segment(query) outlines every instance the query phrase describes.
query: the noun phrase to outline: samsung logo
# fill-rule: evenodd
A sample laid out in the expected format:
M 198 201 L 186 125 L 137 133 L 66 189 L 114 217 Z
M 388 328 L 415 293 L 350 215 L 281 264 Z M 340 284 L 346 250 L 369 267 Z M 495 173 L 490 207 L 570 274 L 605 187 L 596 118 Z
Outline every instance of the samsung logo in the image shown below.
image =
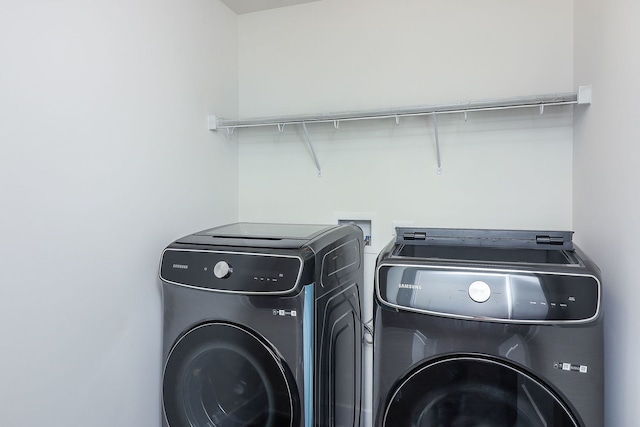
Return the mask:
M 188 269 L 188 265 L 180 264 L 173 264 L 173 268 L 180 269 Z
M 410 284 L 400 283 L 399 286 L 400 289 L 408 289 L 421 290 L 423 286 L 415 284 Z

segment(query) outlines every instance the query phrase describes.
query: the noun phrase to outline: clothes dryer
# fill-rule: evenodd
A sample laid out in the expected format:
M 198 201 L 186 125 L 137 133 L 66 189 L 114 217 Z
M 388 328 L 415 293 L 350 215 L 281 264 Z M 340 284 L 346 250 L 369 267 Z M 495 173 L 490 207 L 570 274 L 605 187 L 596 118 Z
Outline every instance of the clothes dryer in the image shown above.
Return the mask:
M 182 238 L 169 245 L 162 254 L 160 272 L 163 300 L 163 427 L 356 427 L 360 426 L 362 338 L 360 291 L 362 283 L 362 259 L 363 237 L 359 227 L 281 224 L 237 223 L 206 230 Z
M 595 264 L 573 245 L 571 232 L 398 228 L 396 240 L 384 249 L 377 262 L 375 290 L 374 383 L 375 427 L 602 427 L 604 371 L 600 273 Z

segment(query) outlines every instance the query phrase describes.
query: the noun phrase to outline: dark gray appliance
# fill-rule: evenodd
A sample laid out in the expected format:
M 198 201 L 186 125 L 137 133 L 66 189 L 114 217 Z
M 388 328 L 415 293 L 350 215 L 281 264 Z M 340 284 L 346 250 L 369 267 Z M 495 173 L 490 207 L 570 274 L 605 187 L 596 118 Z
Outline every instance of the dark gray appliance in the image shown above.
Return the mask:
M 500 230 L 397 228 L 397 239 L 383 250 L 377 261 L 374 310 L 374 426 L 389 427 L 603 427 L 603 335 L 601 305 L 601 284 L 599 270 L 572 242 L 572 233 Z
M 237 223 L 207 230 L 184 237 L 170 244 L 162 254 L 160 273 L 162 287 L 164 324 L 163 333 L 163 427 L 360 427 L 362 339 L 360 288 L 363 279 L 362 262 L 363 235 L 359 227 L 349 226 Z

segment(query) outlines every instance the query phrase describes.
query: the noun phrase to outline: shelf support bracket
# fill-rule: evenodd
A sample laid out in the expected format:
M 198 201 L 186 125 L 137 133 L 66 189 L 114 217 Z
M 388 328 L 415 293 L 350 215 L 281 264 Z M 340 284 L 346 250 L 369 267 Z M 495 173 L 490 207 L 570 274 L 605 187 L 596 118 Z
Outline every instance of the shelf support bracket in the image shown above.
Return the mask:
M 317 173 L 320 178 L 321 174 L 321 167 L 309 135 L 305 121 L 301 123 L 305 138 L 306 142 L 311 154 L 317 169 Z
M 437 173 L 439 176 L 442 172 L 441 156 L 440 151 L 439 135 L 438 130 L 437 113 L 433 113 L 434 124 L 435 146 L 436 150 L 437 168 Z
M 209 115 L 208 118 L 208 129 L 212 131 L 218 129 L 217 118 L 215 115 Z

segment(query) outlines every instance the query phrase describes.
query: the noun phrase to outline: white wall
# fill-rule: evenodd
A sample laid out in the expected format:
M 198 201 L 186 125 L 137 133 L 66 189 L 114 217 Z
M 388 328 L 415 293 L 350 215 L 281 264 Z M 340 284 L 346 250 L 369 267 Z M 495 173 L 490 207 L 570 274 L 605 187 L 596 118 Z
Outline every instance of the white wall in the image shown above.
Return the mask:
M 640 135 L 637 125 L 640 64 L 640 30 L 637 25 L 637 18 L 640 14 L 640 5 L 636 2 L 622 0 L 590 1 L 575 1 L 575 81 L 576 85 L 593 83 L 593 104 L 585 111 L 575 116 L 574 175 L 574 223 L 578 242 L 598 263 L 603 273 L 604 282 L 606 389 L 606 425 L 610 427 L 638 425 L 638 397 L 640 393 L 640 367 L 637 361 L 640 350 L 637 328 L 640 323 L 640 313 L 637 309 L 637 302 L 640 298 L 636 267 L 640 253 L 638 239 L 640 232 L 640 202 L 638 196 L 640 146 L 638 142 Z
M 329 111 L 462 101 L 472 99 L 572 91 L 572 0 L 513 1 L 507 0 L 457 0 L 324 0 L 307 4 L 240 16 L 240 112 L 242 116 L 257 116 L 290 113 L 315 113 Z
M 140 0 L 68 1 L 0 2 L 0 195 L 3 203 L 0 224 L 0 328 L 2 335 L 0 370 L 0 426 L 160 426 L 161 316 L 157 267 L 162 247 L 183 234 L 237 218 L 237 147 L 207 130 L 206 116 L 212 111 L 237 115 L 237 17 L 217 0 L 194 0 L 186 2 Z
M 573 1 L 559 1 L 457 1 L 326 0 L 302 5 L 240 16 L 240 114 L 244 117 L 408 106 L 572 91 Z M 438 176 L 431 117 L 404 119 L 398 127 L 394 121 L 341 123 L 337 132 L 331 124 L 308 125 L 323 171 L 319 178 L 300 129 L 288 127 L 280 134 L 275 128 L 241 129 L 231 138 L 240 141 L 240 219 L 331 222 L 335 211 L 376 213 L 381 243 L 386 243 L 392 232 L 392 220 L 412 220 L 419 225 L 464 227 L 571 228 L 572 108 L 547 109 L 542 117 L 536 110 L 470 114 L 467 123 L 461 115 L 438 118 L 443 169 Z
M 374 218 L 374 246 L 365 263 L 370 279 L 376 252 L 391 239 L 393 220 L 409 220 L 418 225 L 437 227 L 537 228 L 572 229 L 572 167 L 573 107 L 547 108 L 542 116 L 535 110 L 471 113 L 465 123 L 463 115 L 440 116 L 439 122 L 443 174 L 437 175 L 432 118 L 402 119 L 399 127 L 392 121 L 340 123 L 338 131 L 329 123 L 308 126 L 323 171 L 319 178 L 301 130 L 290 125 L 281 134 L 274 128 L 240 129 L 230 138 L 240 143 L 240 220 L 332 223 L 339 211 Z M 573 91 L 573 0 L 482 1 L 410 0 L 325 0 L 298 6 L 239 16 L 240 116 L 249 117 L 395 107 L 566 92 Z

